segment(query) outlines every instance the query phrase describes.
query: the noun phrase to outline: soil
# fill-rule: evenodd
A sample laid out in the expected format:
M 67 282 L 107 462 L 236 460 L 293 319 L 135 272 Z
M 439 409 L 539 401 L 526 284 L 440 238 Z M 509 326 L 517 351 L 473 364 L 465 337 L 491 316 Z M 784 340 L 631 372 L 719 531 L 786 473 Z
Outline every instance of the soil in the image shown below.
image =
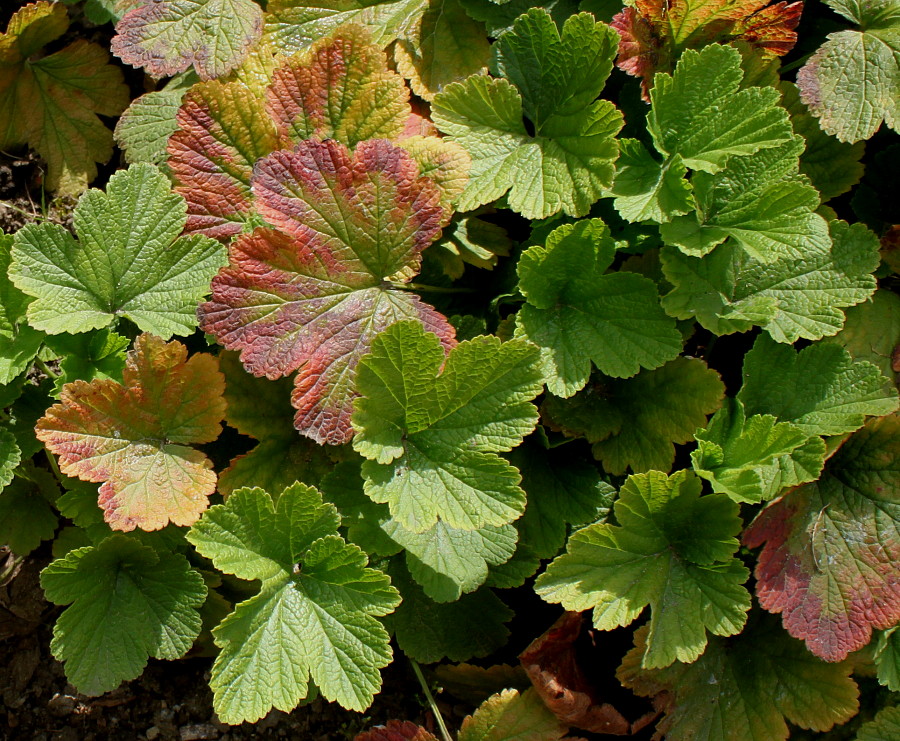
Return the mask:
M 367 713 L 356 713 L 319 699 L 288 714 L 275 709 L 257 723 L 230 726 L 220 722 L 214 714 L 208 682 L 212 659 L 198 658 L 172 662 L 151 660 L 142 676 L 99 698 L 79 694 L 65 679 L 63 667 L 50 653 L 52 626 L 60 610 L 45 601 L 38 580 L 40 570 L 51 558 L 38 556 L 24 560 L 13 577 L 0 591 L 0 741 L 99 741 L 103 739 L 174 741 L 265 739 L 298 739 L 304 741 L 344 741 L 365 730 L 393 718 L 411 720 L 433 730 L 433 718 L 424 710 L 419 687 L 411 671 L 407 672 L 402 657 L 384 671 L 384 687 Z M 0 548 L 0 574 L 14 559 L 6 550 Z M 446 705 L 441 712 L 448 720 L 463 712 Z

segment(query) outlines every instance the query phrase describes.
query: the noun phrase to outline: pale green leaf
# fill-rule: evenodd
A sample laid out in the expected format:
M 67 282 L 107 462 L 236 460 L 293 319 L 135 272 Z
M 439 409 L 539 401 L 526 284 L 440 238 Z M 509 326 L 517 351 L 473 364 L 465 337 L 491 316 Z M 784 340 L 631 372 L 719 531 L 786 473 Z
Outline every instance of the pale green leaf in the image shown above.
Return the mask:
M 170 85 L 163 90 L 147 93 L 134 100 L 120 118 L 115 130 L 116 143 L 124 150 L 126 160 L 130 163 L 144 162 L 162 166 L 168 157 L 166 149 L 169 138 L 179 127 L 175 117 L 189 88 L 185 86 L 174 87 Z
M 686 213 L 694 209 L 691 186 L 684 178 L 687 170 L 680 155 L 676 153 L 662 162 L 656 161 L 639 141 L 631 139 L 619 139 L 620 155 L 616 165 L 616 178 L 610 191 L 615 197 L 614 206 L 623 218 L 631 222 L 652 221 L 660 223 L 668 222 L 674 216 Z
M 651 94 L 652 108 L 647 119 L 647 126 L 658 151 L 669 156 L 680 154 L 684 164 L 691 169 L 714 173 L 722 169 L 732 155 L 747 155 L 785 143 L 793 136 L 787 112 L 778 105 L 779 95 L 775 89 L 754 87 L 739 90 L 743 75 L 739 51 L 731 47 L 710 44 L 698 52 L 691 49 L 684 50 L 672 76 L 665 73 L 657 74 Z
M 753 326 L 762 326 L 776 341 L 790 343 L 800 338 L 816 339 L 837 333 L 844 322 L 843 308 L 863 302 L 876 290 L 876 280 L 871 274 L 878 265 L 878 240 L 861 224 L 848 225 L 840 221 L 831 221 L 830 226 L 832 246 L 824 249 L 810 249 L 807 254 L 794 258 L 782 257 L 768 264 L 759 263 L 734 244 L 724 244 L 703 258 L 689 257 L 678 250 L 663 248 L 661 256 L 666 279 L 676 287 L 662 299 L 662 304 L 668 313 L 679 319 L 696 318 L 701 325 L 718 335 L 747 331 Z
M 676 660 L 692 662 L 703 653 L 707 643 L 707 630 L 717 635 L 733 635 L 743 628 L 751 596 L 743 586 L 750 573 L 733 554 L 739 549 L 736 536 L 742 528 L 737 505 L 720 493 L 700 497 L 701 483 L 691 472 L 681 471 L 669 478 L 659 471 L 631 476 L 622 489 L 614 508 L 618 525 L 596 524 L 579 530 L 570 538 L 566 553 L 556 559 L 538 579 L 534 589 L 546 600 L 576 611 L 593 609 L 593 626 L 604 631 L 629 624 L 650 606 L 650 630 L 642 665 L 647 668 L 664 667 Z
M 149 657 L 174 660 L 187 652 L 200 631 L 201 621 L 197 608 L 204 602 L 207 590 L 200 574 L 192 569 L 184 556 L 158 552 L 124 535 L 113 535 L 95 547 L 80 548 L 53 562 L 41 572 L 41 585 L 48 599 L 56 604 L 69 605 L 55 623 L 51 648 L 55 657 L 64 662 L 67 679 L 84 694 L 98 695 L 116 688 L 121 682 L 136 678 L 143 670 Z
M 398 322 L 380 334 L 372 343 L 372 352 L 359 362 L 357 389 L 363 398 L 356 401 L 352 421 L 355 431 L 354 448 L 368 459 L 363 466 L 366 494 L 375 501 L 389 504 L 392 515 L 405 529 L 422 533 L 441 521 L 451 528 L 477 529 L 488 525 L 501 526 L 519 517 L 524 510 L 525 496 L 519 485 L 519 472 L 497 454 L 514 448 L 535 426 L 538 412 L 530 402 L 542 390 L 537 348 L 519 339 L 502 343 L 495 337 L 479 337 L 459 344 L 445 361 L 439 339 L 414 322 Z
M 765 414 L 772 415 L 782 422 L 789 422 L 811 435 L 838 435 L 854 431 L 864 424 L 866 415 L 883 416 L 899 408 L 896 388 L 887 388 L 879 369 L 866 361 L 855 361 L 845 349 L 833 344 L 815 344 L 797 352 L 790 346 L 779 344 L 761 334 L 744 359 L 743 373 L 744 383 L 738 396 L 748 415 Z
M 392 660 L 387 633 L 376 618 L 394 610 L 400 598 L 385 574 L 366 566 L 366 554 L 337 535 L 339 516 L 333 505 L 323 504 L 318 490 L 298 483 L 281 493 L 276 503 L 263 489 L 240 489 L 232 493 L 225 504 L 210 508 L 188 534 L 189 541 L 219 569 L 240 578 L 263 580 L 259 594 L 238 604 L 233 612 L 212 632 L 221 651 L 213 665 L 211 683 L 217 715 L 229 724 L 258 720 L 273 707 L 289 712 L 308 694 L 313 682 L 327 699 L 337 701 L 345 707 L 361 711 L 369 705 L 380 686 L 379 669 Z
M 105 193 L 94 189 L 84 195 L 75 210 L 74 221 L 78 242 L 62 227 L 48 223 L 28 225 L 17 233 L 9 274 L 16 286 L 36 299 L 28 308 L 28 320 L 34 327 L 53 334 L 82 332 L 109 326 L 121 315 L 130 319 L 141 329 L 169 339 L 173 334 L 189 335 L 197 325 L 196 306 L 209 289 L 210 280 L 227 261 L 224 247 L 210 238 L 195 236 L 178 238 L 187 218 L 184 198 L 171 192 L 168 180 L 152 165 L 138 164 L 112 175 Z

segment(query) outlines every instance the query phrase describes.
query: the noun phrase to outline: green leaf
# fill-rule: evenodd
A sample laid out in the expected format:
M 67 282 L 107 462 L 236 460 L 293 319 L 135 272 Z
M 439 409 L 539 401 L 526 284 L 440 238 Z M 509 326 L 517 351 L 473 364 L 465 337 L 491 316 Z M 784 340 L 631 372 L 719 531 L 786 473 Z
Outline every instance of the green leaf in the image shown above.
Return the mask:
M 855 741 L 880 741 L 900 737 L 900 707 L 892 706 L 881 710 L 872 721 L 867 722 L 860 727 Z
M 361 711 L 369 705 L 380 686 L 379 669 L 392 660 L 387 633 L 376 618 L 390 613 L 397 605 L 400 597 L 385 574 L 366 566 L 365 553 L 336 535 L 340 517 L 332 505 L 324 504 L 318 490 L 299 483 L 287 488 L 274 503 L 271 495 L 258 488 L 235 490 L 225 504 L 210 508 L 188 534 L 189 541 L 220 570 L 243 579 L 261 579 L 260 593 L 238 604 L 233 612 L 212 632 L 221 650 L 213 666 L 211 681 L 216 712 L 223 721 L 234 724 L 257 721 L 273 707 L 290 712 L 310 691 L 312 681 L 326 699 L 336 701 L 345 707 Z
M 839 661 L 870 642 L 873 628 L 888 629 L 900 620 L 900 508 L 896 495 L 900 482 L 900 418 L 896 415 L 871 420 L 832 455 L 820 480 L 794 489 L 768 506 L 743 533 L 744 544 L 751 548 L 762 546 L 755 573 L 757 579 L 756 592 L 762 608 L 780 614 L 787 632 L 806 642 L 808 650 L 827 661 Z
M 897 389 L 886 388 L 884 378 L 876 367 L 867 362 L 855 361 L 845 349 L 833 344 L 815 344 L 797 352 L 789 346 L 779 344 L 761 335 L 745 357 L 743 371 L 744 383 L 738 396 L 748 415 L 771 414 L 781 421 L 792 423 L 809 435 L 838 435 L 854 431 L 863 425 L 866 415 L 882 416 L 898 409 Z M 778 373 L 770 372 L 777 367 Z
M 657 726 L 657 732 L 670 741 L 693 741 L 697 739 L 714 739 L 718 741 L 784 741 L 790 736 L 787 721 L 802 728 L 823 732 L 853 717 L 858 709 L 858 689 L 851 676 L 852 666 L 849 662 L 827 664 L 806 651 L 802 643 L 791 638 L 770 619 L 753 621 L 739 636 L 726 639 L 712 639 L 703 655 L 692 664 L 676 663 L 667 668 L 650 670 L 641 666 L 648 629 L 644 625 L 635 633 L 635 646 L 626 656 L 616 675 L 623 684 L 641 696 L 654 697 L 664 692 L 664 717 Z
M 706 429 L 697 431 L 694 435 L 699 447 L 691 453 L 692 465 L 697 474 L 711 483 L 713 491 L 726 494 L 738 502 L 757 503 L 776 494 L 773 485 L 776 476 L 783 485 L 782 471 L 779 459 L 789 455 L 809 441 L 809 434 L 795 425 L 785 422 L 777 422 L 775 417 L 770 415 L 755 415 L 747 418 L 740 401 L 728 399 L 723 407 L 714 415 Z M 793 485 L 805 482 L 796 480 Z
M 647 126 L 657 150 L 667 156 L 679 154 L 686 167 L 712 173 L 720 171 L 733 155 L 750 155 L 763 149 L 779 146 L 793 138 L 788 114 L 779 105 L 779 93 L 771 88 L 755 88 L 739 89 L 743 76 L 740 53 L 734 48 L 712 44 L 697 52 L 689 48 L 683 53 L 672 75 L 661 73 L 656 76 L 654 87 L 650 94 L 652 107 L 647 119 Z
M 0 427 L 0 491 L 13 480 L 14 471 L 21 461 L 21 452 L 14 435 L 7 428 Z
M 169 84 L 163 90 L 147 93 L 134 100 L 124 112 L 115 128 L 115 140 L 124 152 L 126 161 L 131 163 L 143 162 L 161 166 L 166 162 L 167 156 L 166 148 L 170 136 L 179 128 L 175 117 L 190 86 Z
M 197 608 L 204 602 L 207 590 L 202 578 L 181 555 L 158 552 L 123 535 L 113 535 L 95 547 L 80 548 L 53 562 L 41 572 L 41 585 L 48 599 L 56 604 L 69 605 L 55 623 L 51 648 L 55 657 L 65 663 L 66 678 L 84 694 L 98 695 L 116 688 L 121 682 L 136 678 L 143 670 L 149 657 L 174 660 L 185 654 L 200 631 L 201 621 Z
M 734 244 L 724 244 L 702 258 L 689 257 L 678 250 L 663 248 L 661 255 L 665 277 L 676 287 L 662 299 L 662 305 L 669 314 L 679 319 L 696 318 L 702 326 L 719 335 L 748 331 L 752 326 L 762 326 L 777 342 L 794 343 L 798 338 L 815 339 L 838 332 L 844 322 L 843 308 L 865 301 L 876 288 L 875 278 L 871 274 L 878 265 L 877 238 L 861 224 L 848 225 L 840 221 L 831 221 L 830 226 L 832 244 L 830 248 L 812 248 L 807 254 L 795 258 L 781 257 L 768 264 L 759 263 Z
M 430 599 L 412 579 L 405 565 L 393 558 L 388 573 L 404 600 L 394 613 L 386 619 L 387 626 L 395 636 L 399 649 L 417 662 L 429 664 L 446 658 L 455 662 L 466 661 L 474 657 L 486 656 L 504 645 L 509 637 L 509 632 L 504 624 L 513 617 L 513 613 L 494 592 L 485 587 L 451 602 L 438 603 Z
M 36 330 L 29 326 L 26 320 L 27 307 L 33 300 L 13 285 L 8 276 L 14 236 L 0 233 L 0 384 L 5 385 L 11 384 L 15 378 L 29 369 L 45 337 L 44 333 Z
M 603 631 L 630 624 L 649 606 L 651 612 L 646 650 L 640 663 L 647 668 L 665 667 L 677 660 L 691 663 L 702 654 L 707 644 L 707 630 L 716 635 L 734 635 L 743 629 L 751 596 L 743 586 L 750 573 L 735 556 L 741 524 L 738 506 L 722 494 L 701 496 L 701 482 L 691 472 L 679 471 L 670 478 L 658 471 L 628 477 L 613 510 L 619 525 L 595 524 L 577 531 L 570 539 L 566 554 L 556 558 L 535 583 L 535 589 L 547 602 L 560 603 L 568 610 L 593 610 L 593 626 Z
M 187 218 L 184 199 L 170 192 L 170 184 L 164 175 L 151 165 L 137 164 L 112 176 L 105 193 L 94 189 L 84 195 L 75 210 L 74 224 L 81 241 L 77 241 L 62 227 L 48 223 L 26 225 L 16 234 L 9 277 L 18 288 L 37 299 L 28 306 L 28 318 L 33 327 L 53 334 L 84 332 L 109 326 L 121 315 L 130 319 L 141 329 L 169 339 L 173 334 L 189 335 L 197 325 L 195 310 L 219 267 L 226 263 L 225 248 L 209 238 L 197 236 L 178 238 Z
M 682 357 L 654 370 L 646 370 L 629 379 L 598 378 L 568 401 L 551 396 L 543 402 L 542 413 L 546 423 L 572 437 L 585 437 L 593 446 L 593 453 L 609 473 L 622 474 L 630 467 L 635 473 L 654 469 L 669 471 L 675 458 L 674 444 L 690 441 L 695 430 L 706 425 L 706 417 L 720 406 L 724 393 L 724 387 L 716 372 L 707 368 L 702 360 Z
M 615 258 L 616 246 L 606 225 L 597 218 L 557 227 L 547 238 L 546 245 L 534 245 L 523 253 L 518 264 L 519 286 L 527 301 L 517 316 L 517 334 L 541 347 L 541 358 L 548 391 L 567 398 L 585 386 L 590 375 L 592 362 L 604 374 L 615 377 L 632 377 L 643 368 L 654 369 L 677 357 L 683 341 L 673 321 L 658 307 L 659 296 L 653 281 L 633 273 L 623 272 L 605 274 Z
M 54 381 L 54 393 L 58 396 L 65 384 L 77 380 L 90 381 L 94 379 L 110 379 L 121 382 L 126 361 L 126 350 L 130 343 L 129 339 L 108 330 L 104 329 L 73 335 L 69 334 L 53 335 L 47 338 L 45 345 L 60 357 L 59 374 Z
M 184 71 L 193 65 L 200 79 L 207 80 L 222 76 L 240 65 L 252 45 L 258 41 L 262 32 L 262 9 L 251 0 L 157 0 L 148 4 L 141 4 L 122 18 L 116 26 L 117 34 L 111 41 L 112 52 L 126 63 L 136 67 L 142 67 L 153 77 L 167 77 Z
M 878 681 L 889 689 L 894 692 L 900 691 L 900 635 L 896 626 L 879 633 L 874 651 L 874 657 Z
M 801 98 L 817 118 L 823 130 L 848 143 L 872 137 L 883 121 L 897 132 L 900 126 L 900 18 L 894 0 L 875 0 L 844 2 L 833 0 L 830 4 L 843 15 L 862 27 L 860 31 L 848 30 L 831 33 L 825 42 L 797 73 L 797 81 Z
M 877 366 L 886 379 L 895 379 L 895 373 L 893 369 L 892 356 L 895 349 L 900 343 L 900 296 L 888 290 L 878 289 L 868 301 L 849 308 L 846 313 L 846 320 L 842 330 L 832 337 L 823 338 L 822 342 L 833 343 L 845 348 L 855 360 L 869 362 Z
M 729 237 L 761 263 L 770 263 L 781 257 L 801 259 L 809 253 L 827 251 L 830 245 L 828 228 L 824 219 L 813 211 L 819 206 L 819 195 L 798 172 L 800 153 L 803 149 L 803 138 L 795 137 L 782 145 L 765 149 L 744 157 L 733 157 L 715 174 L 701 172 L 694 175 L 692 182 L 697 211 L 683 216 L 677 216 L 659 228 L 663 242 L 676 245 L 688 255 L 703 256 Z
M 547 11 L 534 8 L 517 20 L 512 30 L 497 41 L 497 67 L 505 77 L 494 79 L 474 75 L 462 83 L 450 83 L 433 100 L 432 114 L 437 127 L 468 150 L 473 159 L 469 184 L 457 203 L 460 210 L 470 210 L 507 194 L 510 207 L 527 218 L 544 218 L 562 210 L 570 215 L 583 216 L 612 181 L 617 147 L 614 137 L 623 124 L 621 115 L 610 102 L 596 100 L 611 69 L 617 34 L 585 12 L 568 18 L 560 33 Z M 534 136 L 526 128 L 522 116 L 527 116 L 533 127 Z
M 691 186 L 684 178 L 687 170 L 679 154 L 675 154 L 662 163 L 655 160 L 640 141 L 632 139 L 619 139 L 620 155 L 616 165 L 616 178 L 610 191 L 615 197 L 615 208 L 623 218 L 631 222 L 652 221 L 663 223 L 670 221 L 674 216 L 686 213 L 694 209 Z
M 544 703 L 533 688 L 521 694 L 516 689 L 508 689 L 489 698 L 470 716 L 464 719 L 457 741 L 539 741 L 557 741 L 565 736 L 567 728 Z
M 0 542 L 8 545 L 12 552 L 20 556 L 25 556 L 38 547 L 42 541 L 52 539 L 59 523 L 50 503 L 59 493 L 54 477 L 47 471 L 32 467 L 26 469 L 0 492 Z M 7 453 L 8 432 L 0 428 L 0 455 Z M 0 484 L 10 471 L 4 464 L 0 471 Z
M 488 525 L 501 526 L 518 518 L 524 510 L 525 498 L 518 471 L 497 454 L 515 448 L 537 423 L 537 410 L 530 402 L 543 388 L 537 363 L 538 349 L 521 339 L 502 343 L 495 337 L 479 337 L 459 344 L 445 360 L 439 339 L 414 322 L 397 322 L 373 341 L 371 354 L 360 360 L 357 387 L 362 398 L 356 402 L 352 421 L 355 431 L 354 448 L 369 459 L 363 466 L 366 494 L 376 502 L 388 503 L 392 515 L 407 531 L 424 532 L 440 521 L 452 528 L 475 530 Z
M 99 117 L 114 117 L 120 114 L 129 102 L 129 89 L 124 83 L 120 69 L 108 63 L 109 55 L 102 47 L 81 38 L 52 54 L 42 54 L 42 48 L 66 33 L 69 23 L 64 6 L 47 2 L 27 4 L 12 15 L 6 34 L 0 34 L 0 150 L 9 151 L 27 143 L 47 162 L 47 174 L 42 186 L 61 195 L 78 195 L 97 175 L 96 163 L 105 163 L 113 156 L 113 134 Z

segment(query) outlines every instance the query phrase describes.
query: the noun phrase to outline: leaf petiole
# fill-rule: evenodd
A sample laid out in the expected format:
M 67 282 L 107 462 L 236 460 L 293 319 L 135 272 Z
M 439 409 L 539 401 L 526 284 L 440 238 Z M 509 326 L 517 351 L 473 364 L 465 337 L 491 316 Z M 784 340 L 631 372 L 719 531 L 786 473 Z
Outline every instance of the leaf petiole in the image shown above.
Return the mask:
M 421 670 L 417 662 L 411 658 L 408 657 L 414 671 L 422 687 L 427 700 L 438 725 L 443 741 L 453 741 L 451 736 L 444 722 L 439 709 Z

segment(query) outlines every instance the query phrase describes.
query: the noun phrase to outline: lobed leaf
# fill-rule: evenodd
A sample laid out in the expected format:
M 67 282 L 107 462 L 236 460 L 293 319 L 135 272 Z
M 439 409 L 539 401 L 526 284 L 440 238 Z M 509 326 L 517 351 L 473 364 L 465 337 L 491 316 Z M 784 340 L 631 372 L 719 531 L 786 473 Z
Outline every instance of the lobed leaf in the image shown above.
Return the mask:
M 150 3 L 142 3 L 123 16 L 116 26 L 117 34 L 111 41 L 112 52 L 127 64 L 143 68 L 154 77 L 166 77 L 185 71 L 192 65 L 201 79 L 209 80 L 230 72 L 242 62 L 250 47 L 260 39 L 262 31 L 263 10 L 251 0 L 158 0 Z
M 175 334 L 190 334 L 196 325 L 195 307 L 207 292 L 210 279 L 225 262 L 224 248 L 204 236 L 178 237 L 185 224 L 185 202 L 180 196 L 171 193 L 167 179 L 153 165 L 137 164 L 112 176 L 105 192 L 91 190 L 81 198 L 75 210 L 74 221 L 78 242 L 64 228 L 52 223 L 28 224 L 16 234 L 9 276 L 18 288 L 37 299 L 28 306 L 28 320 L 34 327 L 53 334 L 83 332 L 108 326 L 124 315 L 141 329 L 168 338 Z
M 276 501 L 262 489 L 239 488 L 224 504 L 212 507 L 187 535 L 191 543 L 219 569 L 243 579 L 262 579 L 260 593 L 242 602 L 212 633 L 221 650 L 213 666 L 211 682 L 216 712 L 226 723 L 255 722 L 273 707 L 290 712 L 309 692 L 313 681 L 325 698 L 360 711 L 370 704 L 380 685 L 379 669 L 391 661 L 388 635 L 376 618 L 393 611 L 400 597 L 385 574 L 366 566 L 366 554 L 337 535 L 339 517 L 333 506 L 323 503 L 318 490 L 298 483 L 284 490 Z
M 46 188 L 62 195 L 78 195 L 97 175 L 96 163 L 106 163 L 114 153 L 112 133 L 97 116 L 117 117 L 128 104 L 129 92 L 118 69 L 108 63 L 109 56 L 100 46 L 81 39 L 50 55 L 40 56 L 42 48 L 64 34 L 69 26 L 65 6 L 39 1 L 21 8 L 11 17 L 6 34 L 0 34 L 0 150 L 10 150 L 23 145 L 31 146 L 47 163 Z
M 186 348 L 178 342 L 165 343 L 151 334 L 138 336 L 123 373 L 124 386 L 110 380 L 76 381 L 63 387 L 59 403 L 51 407 L 37 424 L 36 434 L 50 452 L 57 454 L 61 471 L 86 481 L 103 482 L 98 494 L 105 521 L 115 530 L 157 530 L 172 522 L 178 525 L 191 525 L 205 508 L 217 482 L 210 459 L 189 445 L 211 442 L 218 436 L 225 406 L 222 396 L 225 384 L 213 355 L 196 355 L 188 360 Z
M 465 718 L 459 732 L 458 741 L 504 741 L 508 739 L 516 739 L 520 741 L 557 741 L 565 735 L 568 729 L 546 706 L 532 688 L 521 694 L 516 689 L 508 689 L 489 698 L 470 716 Z
M 67 678 L 84 694 L 98 695 L 116 688 L 121 682 L 136 678 L 143 670 L 149 657 L 174 660 L 185 654 L 201 630 L 201 619 L 197 609 L 205 600 L 207 589 L 199 573 L 192 569 L 185 556 L 157 551 L 123 535 L 112 535 L 98 545 L 77 549 L 54 561 L 41 572 L 41 585 L 48 599 L 56 604 L 69 605 L 55 623 L 51 648 L 55 657 L 64 663 Z
M 13 468 L 19 464 L 19 451 L 14 439 L 7 430 L 0 428 L 0 484 L 4 485 L 0 493 L 0 543 L 6 544 L 12 552 L 19 556 L 25 556 L 38 547 L 42 541 L 53 539 L 59 522 L 51 503 L 60 493 L 54 477 L 47 471 L 26 464 L 16 471 L 18 475 L 12 480 Z
M 846 442 L 829 461 L 820 480 L 792 490 L 764 510 L 744 533 L 743 540 L 751 548 L 763 546 L 756 569 L 758 599 L 764 609 L 781 614 L 785 629 L 794 637 L 805 641 L 809 650 L 827 661 L 839 661 L 869 642 L 873 628 L 885 629 L 894 626 L 900 618 L 897 564 L 900 557 L 900 506 L 896 500 L 900 485 L 900 418 L 893 415 L 870 421 Z
M 705 738 L 727 741 L 783 741 L 789 737 L 789 723 L 816 731 L 826 731 L 854 716 L 859 706 L 857 687 L 851 676 L 852 668 L 850 663 L 826 664 L 806 651 L 803 645 L 766 620 L 757 620 L 739 635 L 728 639 L 711 639 L 706 651 L 693 663 L 676 663 L 666 668 L 649 670 L 641 665 L 648 633 L 647 625 L 635 632 L 635 647 L 627 654 L 616 675 L 620 681 L 641 696 L 655 696 L 662 702 L 665 714 L 653 739 L 683 741 Z
M 11 261 L 11 250 L 14 243 L 14 236 L 0 233 L 0 384 L 8 385 L 30 368 L 46 336 L 43 332 L 33 329 L 26 320 L 27 309 L 33 299 L 21 291 L 11 281 L 8 274 Z M 11 403 L 12 398 L 4 407 Z
M 656 368 L 675 358 L 681 350 L 682 340 L 673 320 L 666 316 L 658 304 L 658 293 L 653 281 L 633 273 L 605 274 L 615 258 L 616 245 L 606 225 L 598 218 L 558 227 L 547 237 L 546 245 L 533 245 L 523 253 L 518 263 L 519 286 L 527 301 L 516 317 L 516 334 L 540 346 L 545 378 L 549 392 L 564 397 L 571 396 L 588 382 L 592 361 L 601 373 L 614 377 L 631 377 L 642 368 Z
M 561 603 L 565 609 L 579 611 L 593 609 L 594 627 L 603 631 L 630 624 L 649 606 L 651 623 L 641 666 L 660 669 L 676 661 L 693 662 L 706 650 L 707 630 L 716 635 L 734 635 L 743 629 L 751 597 L 743 585 L 750 573 L 734 555 L 739 546 L 736 536 L 741 528 L 737 505 L 720 493 L 701 497 L 701 482 L 689 472 L 679 471 L 670 478 L 659 471 L 630 476 L 613 508 L 619 525 L 594 524 L 577 531 L 569 540 L 566 554 L 556 558 L 535 583 L 536 592 L 549 602 Z
M 541 410 L 545 423 L 571 437 L 583 437 L 593 444 L 593 454 L 610 474 L 623 474 L 629 468 L 637 473 L 655 469 L 667 471 L 671 468 L 675 455 L 674 443 L 684 443 L 691 439 L 695 429 L 706 425 L 706 417 L 721 405 L 725 387 L 715 372 L 698 359 L 680 357 L 657 369 L 642 371 L 631 379 L 599 378 L 567 401 L 549 395 L 542 405 Z
M 497 454 L 516 447 L 535 426 L 538 412 L 530 402 L 543 387 L 537 365 L 537 348 L 517 339 L 501 344 L 496 337 L 479 337 L 459 344 L 445 361 L 439 339 L 415 323 L 405 322 L 389 328 L 372 343 L 372 353 L 361 361 L 357 386 L 361 396 L 353 416 L 354 448 L 370 460 L 363 464 L 366 494 L 374 501 L 388 504 L 393 517 L 408 531 L 423 532 L 439 523 L 463 530 L 505 525 L 521 515 L 525 502 L 518 471 Z
M 473 160 L 469 184 L 457 203 L 465 211 L 495 200 L 509 191 L 509 206 L 527 218 L 544 218 L 561 211 L 576 216 L 584 215 L 613 179 L 613 162 L 618 152 L 614 137 L 623 124 L 621 115 L 609 101 L 596 101 L 612 66 L 614 33 L 586 12 L 570 17 L 560 32 L 546 10 L 534 8 L 517 20 L 512 31 L 498 39 L 497 67 L 506 77 L 492 79 L 476 74 L 462 83 L 450 83 L 433 100 L 432 117 L 438 128 L 467 149 Z M 523 123 L 523 115 L 532 123 L 534 134 L 530 134 Z
M 334 140 L 300 142 L 294 150 L 275 152 L 256 165 L 253 185 L 259 211 L 281 231 L 260 228 L 230 246 L 231 264 L 212 281 L 212 299 L 199 307 L 200 324 L 227 348 L 241 351 L 241 360 L 250 372 L 274 379 L 297 370 L 292 403 L 297 410 L 295 425 L 304 434 L 321 443 L 339 444 L 351 439 L 350 419 L 357 363 L 379 331 L 402 319 L 415 319 L 440 336 L 445 347 L 454 345 L 452 328 L 443 316 L 400 287 L 418 267 L 421 252 L 438 236 L 444 217 L 437 188 L 429 179 L 419 177 L 417 165 L 406 152 L 381 139 L 360 143 L 354 155 Z M 402 273 L 405 280 L 391 281 Z

